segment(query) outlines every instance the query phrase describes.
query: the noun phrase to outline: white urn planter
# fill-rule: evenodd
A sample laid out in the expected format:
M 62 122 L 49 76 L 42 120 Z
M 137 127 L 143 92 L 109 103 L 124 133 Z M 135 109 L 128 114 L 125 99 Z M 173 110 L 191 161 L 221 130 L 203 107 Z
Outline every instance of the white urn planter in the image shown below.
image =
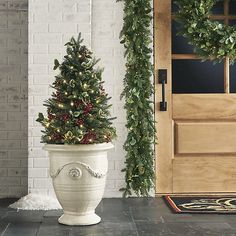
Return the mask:
M 97 215 L 95 213 L 95 209 L 102 199 L 105 187 L 107 171 L 108 171 L 108 166 L 107 151 L 115 146 L 110 143 L 104 143 L 100 144 L 88 144 L 68 145 L 46 144 L 43 148 L 49 152 L 50 166 L 50 173 L 57 198 L 63 208 L 64 214 L 58 219 L 59 223 L 67 225 L 91 225 L 99 223 L 102 219 Z

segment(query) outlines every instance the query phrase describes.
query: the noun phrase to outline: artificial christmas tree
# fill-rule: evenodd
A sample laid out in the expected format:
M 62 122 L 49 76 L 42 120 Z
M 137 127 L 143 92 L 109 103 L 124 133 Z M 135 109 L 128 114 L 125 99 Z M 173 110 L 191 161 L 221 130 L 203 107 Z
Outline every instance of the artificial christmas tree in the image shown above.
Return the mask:
M 81 45 L 82 41 L 80 34 L 77 41 L 73 38 L 66 44 L 67 48 L 67 54 L 64 58 L 64 61 L 60 64 L 58 60 L 54 60 L 54 70 L 59 68 L 60 72 L 52 86 L 56 91 L 52 94 L 52 98 L 48 99 L 44 105 L 47 106 L 47 118 L 40 112 L 37 121 L 41 123 L 45 128 L 44 134 L 41 140 L 45 143 L 54 144 L 85 144 L 109 142 L 114 138 L 116 133 L 111 121 L 113 118 L 109 118 L 110 114 L 109 109 L 111 105 L 108 105 L 109 98 L 103 87 L 102 75 L 102 71 L 100 68 L 94 69 L 95 64 L 99 61 L 92 57 L 92 52 L 85 46 Z
M 80 34 L 77 40 L 72 37 L 70 41 L 66 44 L 67 48 L 67 53 L 61 65 L 58 60 L 54 61 L 54 70 L 59 69 L 60 72 L 52 86 L 55 90 L 50 98 L 44 104 L 47 108 L 47 117 L 40 113 L 37 121 L 41 123 L 44 127 L 42 142 L 46 143 L 44 149 L 48 151 L 50 162 L 50 176 L 52 177 L 54 189 L 57 197 L 64 210 L 64 214 L 58 219 L 59 223 L 70 225 L 89 225 L 99 223 L 101 219 L 95 213 L 95 209 L 101 200 L 104 192 L 106 176 L 108 168 L 107 151 L 113 147 L 111 141 L 116 135 L 116 131 L 111 122 L 114 118 L 110 118 L 110 115 L 108 102 L 109 98 L 103 87 L 102 74 L 102 70 L 93 68 L 97 62 L 92 56 L 92 52 L 85 46 L 81 45 L 82 41 Z

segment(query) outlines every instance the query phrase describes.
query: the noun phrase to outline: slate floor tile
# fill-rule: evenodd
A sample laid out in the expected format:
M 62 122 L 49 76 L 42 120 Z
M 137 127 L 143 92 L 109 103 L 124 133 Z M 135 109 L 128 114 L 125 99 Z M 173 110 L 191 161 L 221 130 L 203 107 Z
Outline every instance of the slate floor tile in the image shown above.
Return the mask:
M 102 218 L 103 222 L 109 221 L 110 222 L 132 222 L 132 217 L 130 212 L 128 211 L 110 211 L 112 210 L 108 211 L 97 212 L 98 215 Z
M 157 235 L 166 236 L 200 236 L 235 236 L 236 232 L 230 228 L 230 226 L 226 223 L 174 223 L 170 223 L 148 222 L 136 222 L 138 231 L 139 232 L 139 236 L 159 236 Z
M 72 227 L 63 225 L 58 223 L 58 217 L 46 217 L 48 218 L 44 218 L 43 221 L 40 225 L 38 231 L 36 235 L 39 236 L 68 236 L 70 233 Z
M 57 227 L 48 228 L 40 227 L 37 233 L 37 234 L 34 235 L 39 236 L 69 236 L 70 234 L 71 229 L 67 228 L 63 228 Z
M 6 215 L 1 219 L 1 221 L 11 223 L 20 222 L 24 223 L 33 222 L 38 223 L 42 222 L 43 216 L 45 213 L 45 211 L 26 211 L 21 210 L 19 211 L 8 211 Z
M 131 213 L 134 220 L 134 221 L 138 220 L 147 221 L 157 221 L 161 222 L 163 221 L 161 212 L 160 212 L 155 208 L 148 208 L 142 207 L 144 208 L 132 208 Z
M 109 231 L 99 230 L 95 233 L 90 233 L 88 232 L 84 233 L 80 233 L 72 231 L 70 235 L 68 236 L 138 236 L 138 233 L 135 231 L 125 231 L 121 230 L 117 231 Z
M 60 217 L 63 213 L 63 211 L 61 210 L 48 210 L 50 211 L 46 211 L 44 215 L 44 217 Z
M 40 223 L 26 222 L 17 222 L 13 223 L 10 223 L 6 230 L 3 234 L 3 236 L 31 236 L 36 235 L 39 227 Z
M 5 199 L 0 199 L 0 209 L 1 207 L 6 208 L 11 204 L 17 201 L 19 199 L 17 198 L 3 198 Z
M 9 223 L 5 222 L 0 222 L 0 235 L 4 234 L 3 233 L 4 231 L 5 233 L 5 231 L 9 225 Z
M 70 235 L 71 236 L 79 235 L 80 236 L 105 236 L 130 236 L 137 236 L 138 234 L 136 228 L 137 227 L 133 224 L 116 223 L 118 224 L 112 223 L 108 224 L 107 222 L 101 222 L 100 224 L 92 226 L 77 227 L 73 227 L 71 232 Z
M 202 223 L 206 222 L 211 223 L 222 223 L 226 222 L 225 216 L 224 215 L 210 214 L 177 214 L 167 215 L 163 214 L 162 216 L 163 222 L 168 223 L 177 223 L 175 222 L 184 223 Z M 234 222 L 236 219 L 236 215 L 234 218 Z
M 0 220 L 4 217 L 5 217 L 8 211 L 4 209 L 0 209 Z
M 0 235 L 3 236 L 160 236 L 236 236 L 236 215 L 188 214 L 173 214 L 161 198 L 130 198 L 128 199 L 103 199 L 96 211 L 102 219 L 101 223 L 93 226 L 67 226 L 59 224 L 58 219 L 62 214 L 62 210 L 48 211 L 17 211 L 6 207 L 16 200 L 0 200 Z

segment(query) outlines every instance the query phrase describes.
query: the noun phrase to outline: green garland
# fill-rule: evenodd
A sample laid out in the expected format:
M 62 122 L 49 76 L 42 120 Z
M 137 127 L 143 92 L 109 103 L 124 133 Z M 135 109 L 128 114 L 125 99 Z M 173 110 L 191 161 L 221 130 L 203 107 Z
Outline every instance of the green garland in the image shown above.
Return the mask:
M 125 48 L 126 66 L 126 74 L 124 80 L 124 90 L 122 94 L 125 98 L 125 107 L 127 114 L 127 123 L 128 135 L 124 145 L 124 148 L 127 153 L 125 163 L 127 167 L 121 171 L 126 172 L 125 178 L 127 187 L 120 189 L 125 197 L 133 194 L 132 191 L 139 196 L 148 196 L 148 193 L 154 185 L 154 157 L 155 129 L 153 105 L 151 98 L 154 91 L 151 79 L 152 75 L 152 63 L 151 65 L 152 50 L 150 46 L 151 42 L 151 32 L 150 28 L 152 20 L 151 11 L 152 13 L 151 1 L 147 0 L 119 0 L 124 2 L 124 21 L 123 28 L 120 35 L 121 41 Z
M 211 21 L 209 18 L 211 11 L 212 7 L 220 0 L 176 0 L 175 2 L 179 8 L 177 15 L 177 20 L 181 25 L 179 33 L 188 39 L 189 43 L 195 47 L 195 52 L 201 57 L 205 59 L 211 59 L 219 62 L 226 57 L 229 57 L 232 63 L 236 57 L 236 27 L 232 26 L 224 25 L 217 21 Z

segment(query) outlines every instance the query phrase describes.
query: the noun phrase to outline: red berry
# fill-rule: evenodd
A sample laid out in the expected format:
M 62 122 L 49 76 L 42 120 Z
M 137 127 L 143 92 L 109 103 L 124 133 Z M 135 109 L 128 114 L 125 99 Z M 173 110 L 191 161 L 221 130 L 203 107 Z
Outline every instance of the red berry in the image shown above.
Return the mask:
M 83 125 L 84 124 L 84 120 L 82 119 L 78 119 L 76 122 L 77 125 Z
M 74 102 L 75 107 L 77 107 L 77 108 L 83 105 L 83 102 L 80 100 L 78 100 Z
M 83 144 L 85 144 L 92 143 L 90 142 L 96 140 L 96 135 L 93 131 L 89 130 L 91 131 L 87 131 L 89 132 L 85 134 L 84 137 L 81 142 Z
M 61 117 L 62 120 L 66 122 L 67 121 L 70 119 L 70 115 L 68 114 L 63 114 Z
M 93 108 L 93 104 L 92 103 L 88 103 L 84 109 L 83 112 L 84 110 L 84 114 L 88 114 L 91 110 Z
M 54 119 L 55 117 L 53 114 L 49 113 L 48 116 L 48 120 L 50 121 Z
M 52 139 L 56 141 L 62 140 L 63 138 L 63 136 L 61 135 L 62 134 L 56 133 L 52 135 Z

